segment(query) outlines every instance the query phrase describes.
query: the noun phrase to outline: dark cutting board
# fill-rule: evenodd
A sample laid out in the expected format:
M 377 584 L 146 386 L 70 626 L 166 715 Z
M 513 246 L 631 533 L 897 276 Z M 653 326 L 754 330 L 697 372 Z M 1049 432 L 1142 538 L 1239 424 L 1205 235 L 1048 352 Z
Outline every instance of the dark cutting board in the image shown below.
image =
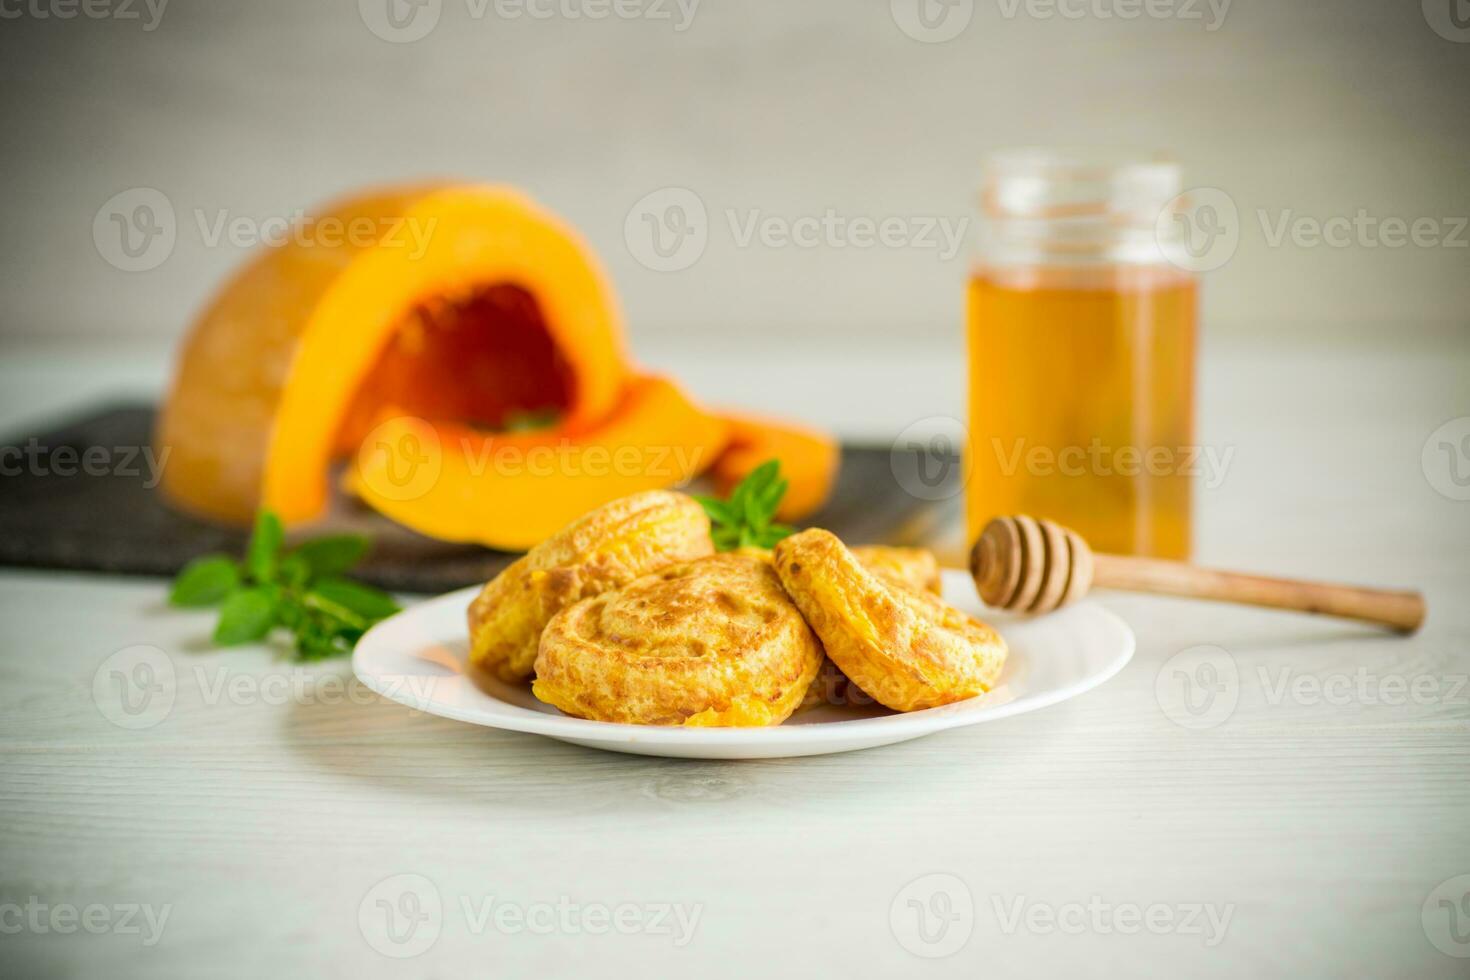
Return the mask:
M 0 565 L 151 575 L 172 575 L 193 557 L 209 552 L 242 553 L 247 538 L 244 530 L 211 524 L 171 509 L 160 491 L 150 486 L 150 468 L 140 448 L 150 446 L 155 411 L 147 405 L 121 405 L 93 410 L 46 432 L 10 437 L 0 449 Z M 438 542 L 408 531 L 351 500 L 341 500 L 311 532 L 352 530 L 373 537 L 373 552 L 353 573 L 366 581 L 394 591 L 434 593 L 484 581 L 517 556 L 480 547 Z M 831 502 L 806 523 L 829 528 L 849 542 L 925 543 L 953 516 L 953 502 L 936 503 L 910 495 L 897 482 L 889 447 L 843 446 L 841 475 Z

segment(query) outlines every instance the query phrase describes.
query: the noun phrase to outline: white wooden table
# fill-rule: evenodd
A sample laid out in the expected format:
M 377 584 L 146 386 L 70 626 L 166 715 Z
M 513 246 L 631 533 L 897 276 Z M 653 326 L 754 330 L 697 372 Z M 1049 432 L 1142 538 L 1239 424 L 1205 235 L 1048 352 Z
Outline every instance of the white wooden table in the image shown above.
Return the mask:
M 1209 350 L 1203 363 L 1202 440 L 1235 450 L 1226 480 L 1200 496 L 1197 553 L 1208 563 L 1424 588 L 1432 611 L 1425 630 L 1410 640 L 1311 618 L 1162 599 L 1107 597 L 1140 638 L 1135 662 L 1097 693 L 1033 715 L 860 754 L 769 762 L 702 764 L 612 755 L 417 715 L 346 686 L 346 663 L 297 670 L 259 648 L 207 651 L 208 616 L 166 610 L 162 582 L 61 574 L 0 572 L 0 973 L 9 976 L 187 977 L 640 975 L 985 976 L 1061 975 L 1465 977 L 1470 968 L 1470 830 L 1470 503 L 1438 492 L 1470 474 L 1470 456 L 1424 467 L 1420 450 L 1441 422 L 1470 414 L 1470 355 L 1463 349 L 1412 353 Z M 778 376 L 751 392 L 725 359 L 644 355 L 677 367 L 710 399 L 799 412 L 868 436 L 959 408 L 958 366 L 943 351 L 916 361 L 887 399 L 785 395 Z M 6 351 L 0 376 L 4 429 L 114 388 L 147 389 L 158 382 L 157 358 Z M 171 704 L 126 714 L 103 662 L 136 644 L 160 648 L 174 672 Z M 1212 645 L 1219 699 L 1198 716 L 1184 708 L 1175 654 Z M 878 379 L 892 359 L 854 354 L 831 371 Z

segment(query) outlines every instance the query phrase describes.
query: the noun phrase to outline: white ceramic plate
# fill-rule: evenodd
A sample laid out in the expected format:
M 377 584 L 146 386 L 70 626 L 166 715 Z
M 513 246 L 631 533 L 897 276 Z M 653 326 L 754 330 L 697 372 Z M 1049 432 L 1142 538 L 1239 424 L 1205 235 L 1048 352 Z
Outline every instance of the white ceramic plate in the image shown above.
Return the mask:
M 986 695 L 951 705 L 909 713 L 891 713 L 879 707 L 824 706 L 800 713 L 780 726 L 768 728 L 691 728 L 622 725 L 572 718 L 535 699 L 528 686 L 513 686 L 467 671 L 466 609 L 478 588 L 464 589 L 418 604 L 376 625 L 359 641 L 352 662 L 357 678 L 380 695 L 429 713 L 484 726 L 538 734 L 581 745 L 626 753 L 675 757 L 737 759 L 826 754 L 886 745 L 952 728 L 997 720 L 1057 703 L 1093 689 L 1120 671 L 1134 653 L 1135 638 L 1123 620 L 1094 602 L 1084 602 L 1032 621 L 982 609 L 971 580 L 961 571 L 944 572 L 944 597 L 959 607 L 984 618 L 1002 633 L 1011 650 L 998 687 Z

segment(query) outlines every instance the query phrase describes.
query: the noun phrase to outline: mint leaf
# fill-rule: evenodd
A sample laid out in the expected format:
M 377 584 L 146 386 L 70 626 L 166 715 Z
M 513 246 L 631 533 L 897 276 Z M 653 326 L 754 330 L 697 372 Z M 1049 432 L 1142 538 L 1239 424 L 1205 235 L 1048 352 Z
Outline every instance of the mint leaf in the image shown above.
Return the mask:
M 795 528 L 784 524 L 772 523 L 756 535 L 756 545 L 768 549 L 774 547 L 776 543 L 795 532 Z
M 338 576 L 353 566 L 366 555 L 370 545 L 369 539 L 360 535 L 342 534 L 320 537 L 303 543 L 291 552 L 290 557 L 300 558 L 307 566 L 309 580 Z
M 794 531 L 790 527 L 772 522 L 774 515 L 790 484 L 779 475 L 779 462 L 773 459 L 765 462 L 751 471 L 731 492 L 727 500 L 723 501 L 709 497 L 696 497 L 712 521 L 711 537 L 717 551 L 729 551 L 744 547 L 769 547 Z
M 216 645 L 225 646 L 254 642 L 264 638 L 276 622 L 277 614 L 277 599 L 270 590 L 260 587 L 238 589 L 225 598 L 212 640 Z
M 244 569 L 255 582 L 264 583 L 275 581 L 279 553 L 284 539 L 284 531 L 279 517 L 269 510 L 261 509 L 257 515 L 253 532 L 248 546 Z
M 326 604 L 348 612 L 364 621 L 363 627 L 398 612 L 400 607 L 389 595 L 367 585 L 343 578 L 329 578 L 314 583 L 307 593 L 307 601 L 324 600 Z
M 728 503 L 712 496 L 698 495 L 694 497 L 702 507 L 712 522 L 727 524 L 738 523 L 734 512 Z
M 773 514 L 789 488 L 789 481 L 783 478 L 770 483 L 764 487 L 758 495 L 761 508 L 769 515 Z
M 209 555 L 191 561 L 177 576 L 172 586 L 168 600 L 170 604 L 183 607 L 213 606 L 241 584 L 239 567 L 235 561 L 224 555 Z
M 743 500 L 743 513 L 744 529 L 756 531 L 763 529 L 769 521 L 771 515 L 770 511 L 764 509 L 756 493 L 751 492 L 744 495 Z
M 259 510 L 244 560 L 238 563 L 223 555 L 207 555 L 188 564 L 172 585 L 169 602 L 183 607 L 223 603 L 213 636 L 215 645 L 226 646 L 263 640 L 277 627 L 291 634 L 296 660 L 312 660 L 349 653 L 368 627 L 399 610 L 397 603 L 387 594 L 341 576 L 369 551 L 370 540 L 360 535 L 340 534 L 308 540 L 283 555 L 284 529 L 278 516 L 266 509 Z
M 292 553 L 281 559 L 277 571 L 277 577 L 281 585 L 293 589 L 303 588 L 307 585 L 312 575 L 312 570 L 310 564 L 298 554 Z

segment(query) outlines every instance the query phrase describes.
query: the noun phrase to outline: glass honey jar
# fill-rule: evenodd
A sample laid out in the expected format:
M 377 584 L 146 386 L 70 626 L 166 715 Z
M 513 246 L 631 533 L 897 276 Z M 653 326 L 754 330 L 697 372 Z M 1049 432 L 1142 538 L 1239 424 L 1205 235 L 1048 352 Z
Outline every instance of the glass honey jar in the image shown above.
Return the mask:
M 971 462 L 966 505 L 971 540 L 991 517 L 1010 513 L 1049 518 L 1077 531 L 1098 551 L 1187 559 L 1191 540 L 1191 481 L 1198 452 L 1194 440 L 1194 394 L 1198 291 L 1195 275 L 1168 262 L 1160 237 L 1171 225 L 1158 219 L 1180 193 L 1180 167 L 1165 159 L 1025 149 L 997 154 L 986 165 L 980 198 L 979 246 L 970 275 L 968 303 L 968 447 Z

